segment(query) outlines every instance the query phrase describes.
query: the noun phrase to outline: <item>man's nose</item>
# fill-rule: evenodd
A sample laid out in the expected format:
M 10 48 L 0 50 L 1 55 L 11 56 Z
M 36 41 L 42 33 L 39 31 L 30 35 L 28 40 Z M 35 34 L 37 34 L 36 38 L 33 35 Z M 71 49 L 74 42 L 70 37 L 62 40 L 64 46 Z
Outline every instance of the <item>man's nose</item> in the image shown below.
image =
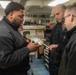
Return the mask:
M 55 18 L 57 21 L 58 16 L 56 14 Z

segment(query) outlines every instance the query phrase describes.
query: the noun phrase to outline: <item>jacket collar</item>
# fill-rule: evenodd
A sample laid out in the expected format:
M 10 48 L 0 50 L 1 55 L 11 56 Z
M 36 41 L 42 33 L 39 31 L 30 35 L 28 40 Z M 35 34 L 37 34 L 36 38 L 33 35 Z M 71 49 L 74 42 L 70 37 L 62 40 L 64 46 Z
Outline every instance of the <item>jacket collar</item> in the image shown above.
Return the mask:
M 9 24 L 7 25 L 10 25 L 14 30 L 18 31 L 18 28 L 13 25 L 15 24 L 12 24 L 4 15 L 3 20 Z
M 75 32 L 76 34 L 76 26 L 74 27 L 69 31 L 66 32 L 67 37 L 70 38 L 72 34 L 73 35 Z

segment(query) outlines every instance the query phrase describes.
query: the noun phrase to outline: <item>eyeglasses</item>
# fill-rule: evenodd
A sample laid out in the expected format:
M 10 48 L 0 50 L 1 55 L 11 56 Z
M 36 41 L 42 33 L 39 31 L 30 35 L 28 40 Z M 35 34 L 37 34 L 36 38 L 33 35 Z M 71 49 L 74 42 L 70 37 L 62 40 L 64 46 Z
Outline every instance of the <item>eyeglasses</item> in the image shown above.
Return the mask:
M 65 22 L 65 18 L 71 16 L 71 14 L 68 14 L 68 15 L 62 18 L 62 22 L 64 23 Z
M 71 15 L 72 14 L 68 14 L 68 15 L 62 18 L 62 22 L 64 23 L 65 22 L 65 18 L 71 16 Z M 72 15 L 72 16 L 76 17 L 75 15 Z

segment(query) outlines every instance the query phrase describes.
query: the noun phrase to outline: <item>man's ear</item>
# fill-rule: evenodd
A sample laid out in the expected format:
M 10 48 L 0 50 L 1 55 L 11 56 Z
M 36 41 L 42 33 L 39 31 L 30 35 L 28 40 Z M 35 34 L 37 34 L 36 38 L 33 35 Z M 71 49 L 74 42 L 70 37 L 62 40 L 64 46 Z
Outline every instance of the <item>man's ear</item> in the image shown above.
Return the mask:
M 74 16 L 72 14 L 71 22 L 73 22 L 74 18 Z
M 10 18 L 12 19 L 13 14 L 14 13 L 10 12 Z

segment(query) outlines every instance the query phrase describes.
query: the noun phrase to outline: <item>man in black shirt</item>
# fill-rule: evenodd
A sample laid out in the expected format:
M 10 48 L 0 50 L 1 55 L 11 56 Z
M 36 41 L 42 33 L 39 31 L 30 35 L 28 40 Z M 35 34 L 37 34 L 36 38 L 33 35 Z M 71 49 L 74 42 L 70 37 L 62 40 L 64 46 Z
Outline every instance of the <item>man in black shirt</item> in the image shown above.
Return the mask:
M 24 8 L 21 4 L 14 2 L 10 2 L 7 6 L 5 10 L 6 17 L 5 15 L 2 20 L 0 22 L 0 75 L 27 75 L 27 71 L 28 71 L 30 67 L 29 64 L 29 53 L 37 50 L 37 49 L 40 45 L 38 43 L 34 43 L 31 41 L 28 45 L 24 38 L 20 33 L 18 30 L 18 29 L 21 25 L 23 21 L 24 13 Z
M 64 18 L 64 22 L 66 23 L 64 23 L 67 30 L 67 36 L 69 39 L 69 40 L 66 46 L 65 45 L 64 54 L 63 52 L 61 63 L 59 69 L 59 74 L 57 75 L 76 75 L 76 3 L 72 5 L 65 11 Z

